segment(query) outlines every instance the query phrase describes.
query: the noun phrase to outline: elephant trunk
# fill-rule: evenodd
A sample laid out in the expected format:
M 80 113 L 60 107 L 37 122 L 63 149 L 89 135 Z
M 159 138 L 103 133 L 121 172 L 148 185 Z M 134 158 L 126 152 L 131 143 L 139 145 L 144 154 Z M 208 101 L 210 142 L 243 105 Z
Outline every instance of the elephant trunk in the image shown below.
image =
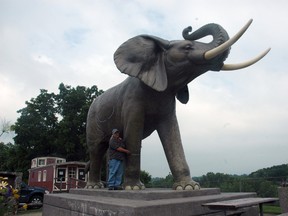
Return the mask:
M 190 26 L 184 29 L 182 33 L 184 39 L 186 40 L 190 40 L 192 41 L 200 39 L 206 36 L 210 35 L 213 37 L 213 41 L 208 44 L 212 47 L 214 47 L 213 48 L 218 46 L 223 43 L 229 39 L 229 37 L 226 31 L 220 25 L 212 23 L 213 24 L 208 24 L 202 27 L 196 31 L 190 34 L 188 33 L 192 31 L 192 27 Z
M 206 49 L 201 50 L 203 51 L 199 53 L 199 58 L 203 60 L 208 60 L 213 66 L 212 70 L 219 71 L 222 67 L 224 62 L 228 56 L 230 49 L 230 47 L 227 48 L 219 54 L 215 56 L 214 56 L 210 59 L 206 59 L 205 54 L 208 51 L 218 47 L 222 44 L 229 40 L 229 36 L 227 32 L 224 29 L 224 28 L 217 24 L 212 23 L 204 26 L 194 32 L 190 34 L 188 33 L 192 31 L 192 27 L 188 27 L 183 30 L 182 34 L 184 39 L 187 40 L 194 41 L 210 35 L 214 38 L 213 39 L 210 43 L 205 44 Z

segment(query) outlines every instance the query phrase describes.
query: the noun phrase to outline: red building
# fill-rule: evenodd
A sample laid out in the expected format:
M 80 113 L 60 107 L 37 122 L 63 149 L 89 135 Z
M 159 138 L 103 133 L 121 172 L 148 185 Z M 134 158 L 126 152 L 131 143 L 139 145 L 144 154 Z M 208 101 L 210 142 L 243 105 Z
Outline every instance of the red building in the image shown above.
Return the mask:
M 31 160 L 31 169 L 29 169 L 29 177 L 28 184 L 31 186 L 38 186 L 47 188 L 51 192 L 60 192 L 67 191 L 71 188 L 83 188 L 86 184 L 85 168 L 86 162 L 66 162 L 66 159 L 57 157 L 38 157 Z

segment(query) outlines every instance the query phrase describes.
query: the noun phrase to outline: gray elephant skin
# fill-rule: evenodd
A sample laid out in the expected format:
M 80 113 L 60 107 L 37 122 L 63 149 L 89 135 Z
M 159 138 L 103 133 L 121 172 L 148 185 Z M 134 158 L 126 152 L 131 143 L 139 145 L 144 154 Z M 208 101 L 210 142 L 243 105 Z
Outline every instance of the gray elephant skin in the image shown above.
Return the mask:
M 89 110 L 87 120 L 87 142 L 90 159 L 89 177 L 86 188 L 103 188 L 100 176 L 103 158 L 108 149 L 112 129 L 117 128 L 125 141 L 127 148 L 132 154 L 127 157 L 125 175 L 123 185 L 126 190 L 137 190 L 146 188 L 140 180 L 140 164 L 141 144 L 142 140 L 149 136 L 152 132 L 156 130 L 160 138 L 174 181 L 173 189 L 182 190 L 193 190 L 200 189 L 200 185 L 191 178 L 190 171 L 185 157 L 175 110 L 176 97 L 182 103 L 186 104 L 189 99 L 189 94 L 187 84 L 200 75 L 208 71 L 218 71 L 228 69 L 239 69 L 251 65 L 263 57 L 269 50 L 256 59 L 242 65 L 223 65 L 232 44 L 236 42 L 246 30 L 253 20 L 250 20 L 236 36 L 230 39 L 227 33 L 219 24 L 209 24 L 191 33 L 192 27 L 185 28 L 182 33 L 184 40 L 176 40 L 170 41 L 148 35 L 140 35 L 130 39 L 121 45 L 114 54 L 114 61 L 117 67 L 121 72 L 130 75 L 123 82 L 109 89 L 95 99 Z M 208 44 L 198 40 L 210 34 L 214 38 Z

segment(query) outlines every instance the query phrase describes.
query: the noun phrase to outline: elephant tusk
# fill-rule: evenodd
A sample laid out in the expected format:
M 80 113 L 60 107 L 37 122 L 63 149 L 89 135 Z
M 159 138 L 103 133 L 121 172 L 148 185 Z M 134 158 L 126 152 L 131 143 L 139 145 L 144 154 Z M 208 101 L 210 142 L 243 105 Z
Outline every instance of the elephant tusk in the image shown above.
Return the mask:
M 241 37 L 251 24 L 253 20 L 254 19 L 250 19 L 244 27 L 241 28 L 239 32 L 227 41 L 215 48 L 208 51 L 204 53 L 204 58 L 205 60 L 209 60 L 213 58 L 222 53 L 228 49 Z
M 264 57 L 271 49 L 272 48 L 268 48 L 268 49 L 264 51 L 264 52 L 252 59 L 245 62 L 240 63 L 236 64 L 224 64 L 222 68 L 220 69 L 223 70 L 236 70 L 244 68 L 254 64 L 255 63 Z

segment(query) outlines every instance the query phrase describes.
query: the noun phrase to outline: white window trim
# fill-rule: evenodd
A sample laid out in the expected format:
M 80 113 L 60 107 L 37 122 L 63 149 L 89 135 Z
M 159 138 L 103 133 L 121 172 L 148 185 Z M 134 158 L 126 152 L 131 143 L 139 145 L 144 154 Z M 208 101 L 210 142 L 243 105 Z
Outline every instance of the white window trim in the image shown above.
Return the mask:
M 43 171 L 38 171 L 38 182 L 41 182 L 42 172 Z
M 47 180 L 47 170 L 44 170 L 43 173 L 43 182 L 46 182 Z

